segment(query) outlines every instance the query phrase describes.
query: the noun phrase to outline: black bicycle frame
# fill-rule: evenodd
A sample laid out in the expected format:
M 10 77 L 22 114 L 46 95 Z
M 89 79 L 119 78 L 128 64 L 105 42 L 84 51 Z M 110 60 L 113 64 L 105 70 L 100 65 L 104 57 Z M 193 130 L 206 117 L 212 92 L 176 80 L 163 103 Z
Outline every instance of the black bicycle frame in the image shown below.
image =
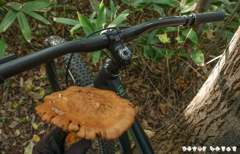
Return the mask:
M 116 75 L 112 73 L 107 72 L 108 68 L 112 67 L 112 65 L 111 60 L 107 60 L 109 61 L 106 61 L 102 68 L 94 80 L 94 87 L 96 88 L 113 91 L 118 94 L 124 99 L 128 99 L 128 97 L 126 91 L 125 91 L 120 78 L 120 75 Z M 154 154 L 153 150 L 144 131 L 139 122 L 137 118 L 136 118 L 134 122 L 134 123 L 130 129 L 130 132 L 138 149 L 141 154 Z M 120 144 L 122 152 L 125 154 L 132 154 L 132 152 L 127 132 L 125 132 L 119 139 Z

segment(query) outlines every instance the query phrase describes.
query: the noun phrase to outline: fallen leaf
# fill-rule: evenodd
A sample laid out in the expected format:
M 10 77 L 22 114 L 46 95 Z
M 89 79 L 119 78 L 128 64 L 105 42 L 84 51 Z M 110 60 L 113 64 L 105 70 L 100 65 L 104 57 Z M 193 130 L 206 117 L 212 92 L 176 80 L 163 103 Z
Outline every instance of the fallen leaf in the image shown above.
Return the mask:
M 140 88 L 140 84 L 138 82 L 134 82 L 136 83 L 133 83 L 132 88 L 133 90 L 138 91 L 139 91 Z
M 13 129 L 14 128 L 19 124 L 18 122 L 14 121 L 8 126 Z
M 14 102 L 13 105 L 14 108 L 16 108 L 20 105 L 16 102 Z
M 160 93 L 158 89 L 157 91 L 153 91 L 154 96 L 155 95 L 158 95 Z
M 25 80 L 25 86 L 28 87 L 32 87 L 32 83 L 33 84 L 32 78 L 28 78 L 26 82 Z
M 14 132 L 15 136 L 19 136 L 21 134 L 19 130 L 20 129 L 18 129 Z
M 46 76 L 46 71 L 45 66 L 41 66 L 40 70 L 41 76 L 42 78 Z
M 43 99 L 45 95 L 45 91 L 44 90 L 40 92 L 39 96 L 42 100 Z
M 32 142 L 30 142 L 28 146 L 26 148 L 24 152 L 24 154 L 32 154 L 32 151 L 35 144 Z
M 23 78 L 21 76 L 20 81 L 20 86 L 23 87 L 24 86 L 23 82 L 24 82 Z
M 27 94 L 31 97 L 38 100 L 39 98 L 40 100 L 40 96 L 39 93 L 31 91 L 27 91 Z
M 38 125 L 36 123 L 32 123 L 32 127 L 36 130 L 38 130 Z
M 152 138 L 155 134 L 155 132 L 148 130 L 146 130 L 144 129 L 145 132 L 148 137 L 148 138 Z
M 173 101 L 170 96 L 168 100 L 172 105 L 173 103 Z
M 43 130 L 39 132 L 38 135 L 41 135 L 46 133 L 46 130 Z
M 11 84 L 11 87 L 13 88 L 19 86 L 15 83 Z
M 160 108 L 163 114 L 165 115 L 166 111 L 166 105 L 164 104 L 160 104 Z
M 34 143 L 38 143 L 40 141 L 40 137 L 37 135 L 33 135 L 33 139 Z
M 181 75 L 180 77 L 179 75 L 178 80 L 177 82 L 181 84 L 184 83 L 184 80 Z

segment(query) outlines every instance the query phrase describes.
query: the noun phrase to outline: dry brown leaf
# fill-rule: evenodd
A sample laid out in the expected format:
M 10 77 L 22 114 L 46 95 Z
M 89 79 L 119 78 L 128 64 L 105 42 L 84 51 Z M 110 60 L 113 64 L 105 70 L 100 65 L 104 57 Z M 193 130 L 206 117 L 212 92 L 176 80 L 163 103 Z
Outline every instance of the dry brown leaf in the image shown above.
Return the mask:
M 23 87 L 24 85 L 24 81 L 22 77 L 20 79 L 20 86 Z
M 31 91 L 29 93 L 27 90 L 27 94 L 31 97 L 37 100 L 41 98 L 40 97 L 39 93 Z
M 173 103 L 173 101 L 170 96 L 168 100 L 172 105 Z
M 148 137 L 148 138 L 152 138 L 155 134 L 155 132 L 148 130 L 146 130 L 144 129 L 145 132 Z
M 166 105 L 164 104 L 160 104 L 160 108 L 162 113 L 165 115 L 166 113 Z
M 14 132 L 15 136 L 19 136 L 21 134 L 19 130 L 20 129 L 18 129 Z
M 40 137 L 37 135 L 33 135 L 33 141 L 34 143 L 38 143 L 40 141 Z
M 42 78 L 46 76 L 46 70 L 44 66 L 41 66 L 40 70 L 41 76 Z
M 181 75 L 180 77 L 179 75 L 178 79 L 178 83 L 182 84 L 183 82 L 184 84 L 184 80 Z
M 39 132 L 38 135 L 41 135 L 46 133 L 46 130 L 43 130 Z
M 140 87 L 140 84 L 138 82 L 134 82 L 132 86 L 132 89 L 136 91 L 139 91 Z

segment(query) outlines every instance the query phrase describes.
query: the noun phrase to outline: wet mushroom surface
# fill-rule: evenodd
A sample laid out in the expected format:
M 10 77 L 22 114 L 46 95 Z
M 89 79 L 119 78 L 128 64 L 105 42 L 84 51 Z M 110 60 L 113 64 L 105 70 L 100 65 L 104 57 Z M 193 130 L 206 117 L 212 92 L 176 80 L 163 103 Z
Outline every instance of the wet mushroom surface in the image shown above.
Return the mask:
M 129 129 L 134 122 L 136 114 L 136 112 L 132 104 L 129 100 L 122 98 L 115 93 L 111 91 L 97 89 L 95 88 L 73 86 L 63 91 L 57 92 L 50 94 L 44 98 L 44 103 L 36 107 L 37 112 L 39 116 L 41 116 L 42 120 L 48 123 L 52 123 L 61 128 L 65 131 L 76 132 L 76 136 L 88 139 L 96 139 L 97 136 L 104 140 L 114 140 L 121 136 L 127 129 Z

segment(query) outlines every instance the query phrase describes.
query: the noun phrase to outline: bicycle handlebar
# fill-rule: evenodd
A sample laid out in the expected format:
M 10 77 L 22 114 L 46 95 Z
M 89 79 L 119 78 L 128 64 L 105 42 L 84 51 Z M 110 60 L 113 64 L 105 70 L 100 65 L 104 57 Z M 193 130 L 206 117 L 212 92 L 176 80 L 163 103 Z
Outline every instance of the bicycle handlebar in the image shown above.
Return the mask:
M 106 48 L 108 48 L 110 44 L 109 38 L 105 35 L 95 37 L 67 42 L 56 46 L 51 47 L 23 57 L 9 62 L 4 64 L 0 65 L 0 84 L 4 82 L 4 79 L 11 77 L 17 74 L 32 68 L 68 53 L 83 52 L 92 52 Z M 193 24 L 195 21 L 199 23 L 203 23 L 220 21 L 224 19 L 225 15 L 223 11 L 220 12 L 192 14 L 188 16 L 178 17 L 179 16 L 173 17 L 161 18 L 158 20 L 148 22 L 138 25 L 132 27 L 124 30 L 122 30 L 123 38 L 123 42 L 128 42 L 151 30 L 158 28 L 183 25 L 184 26 Z

